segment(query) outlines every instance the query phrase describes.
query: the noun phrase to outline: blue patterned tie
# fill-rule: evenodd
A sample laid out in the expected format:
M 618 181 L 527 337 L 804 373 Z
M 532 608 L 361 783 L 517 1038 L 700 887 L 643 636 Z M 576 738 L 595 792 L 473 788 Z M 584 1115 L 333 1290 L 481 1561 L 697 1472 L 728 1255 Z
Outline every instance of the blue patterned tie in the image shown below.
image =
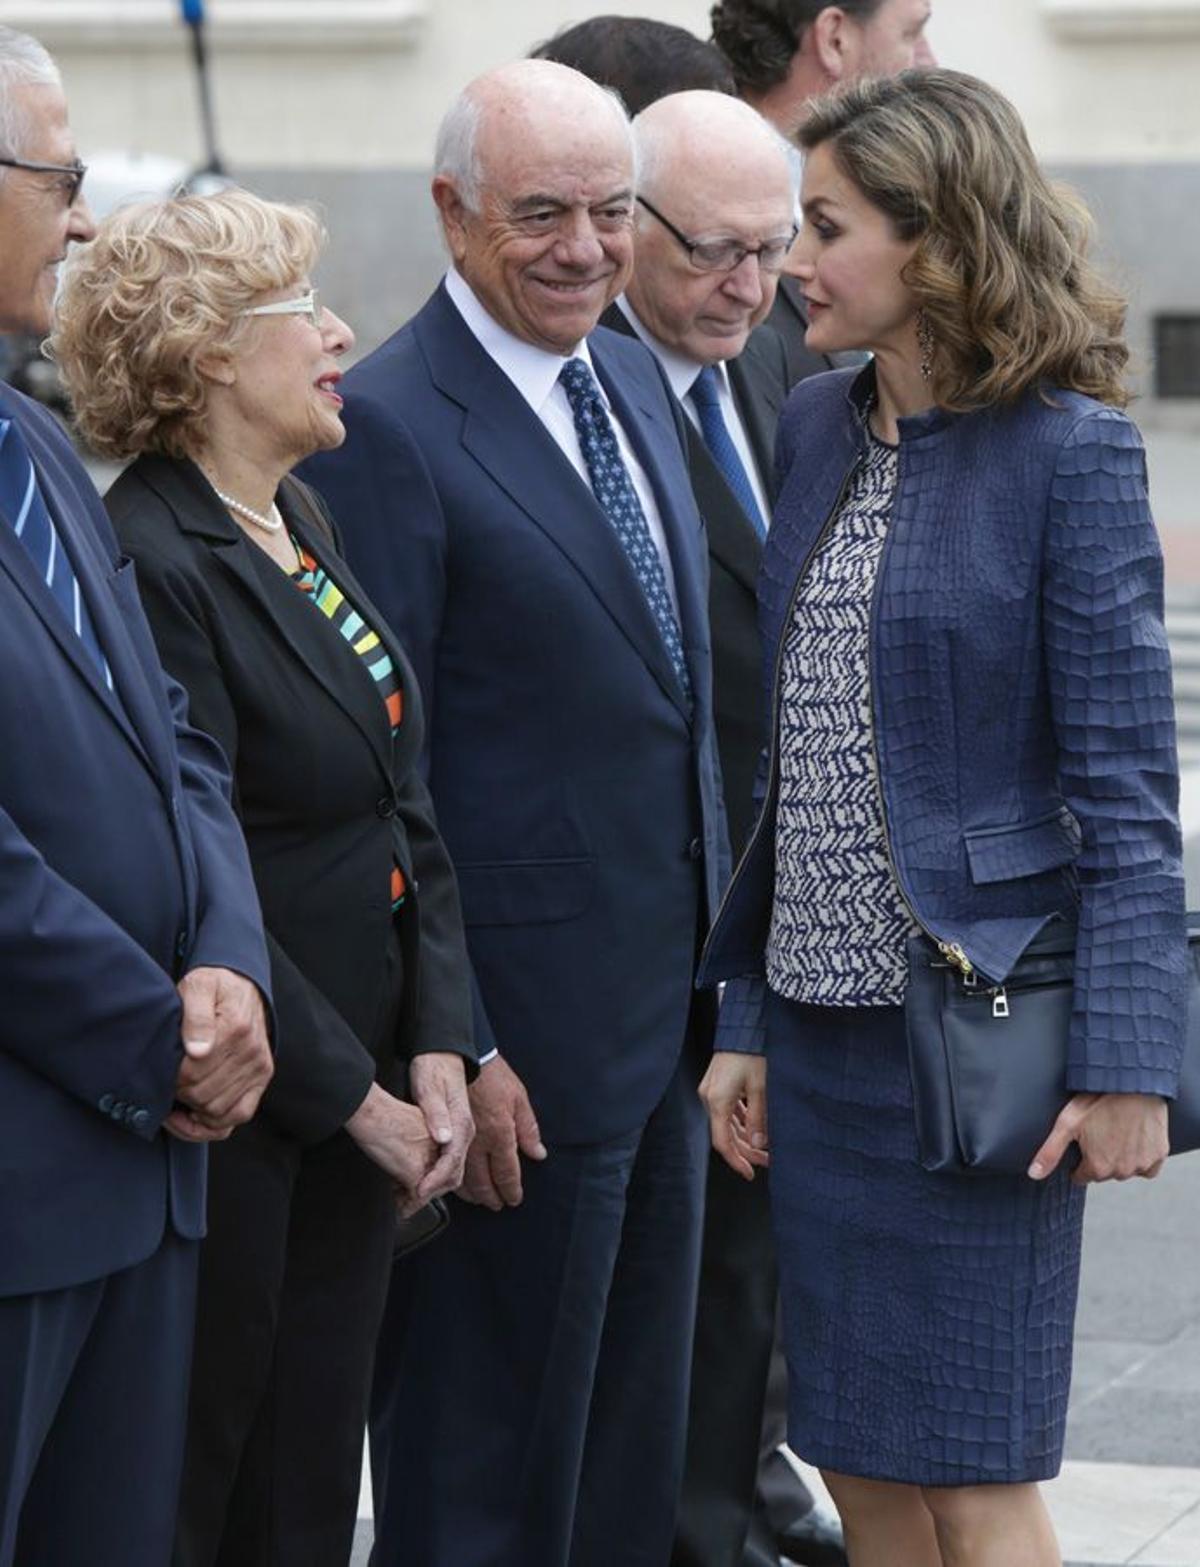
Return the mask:
M 725 422 L 720 399 L 720 376 L 715 366 L 709 365 L 703 368 L 693 385 L 690 394 L 697 411 L 704 440 L 721 473 L 761 538 L 765 538 L 766 526 L 752 484 Z
M 23 437 L 15 421 L 0 419 L 0 511 L 25 547 L 35 567 L 66 618 L 87 649 L 111 691 L 113 680 L 84 598 L 38 486 L 36 474 Z
M 682 642 L 680 629 L 667 584 L 664 568 L 632 480 L 622 458 L 617 440 L 592 372 L 583 359 L 571 358 L 564 366 L 559 377 L 572 408 L 574 423 L 594 495 L 608 518 L 643 591 L 690 708 L 694 699 Z

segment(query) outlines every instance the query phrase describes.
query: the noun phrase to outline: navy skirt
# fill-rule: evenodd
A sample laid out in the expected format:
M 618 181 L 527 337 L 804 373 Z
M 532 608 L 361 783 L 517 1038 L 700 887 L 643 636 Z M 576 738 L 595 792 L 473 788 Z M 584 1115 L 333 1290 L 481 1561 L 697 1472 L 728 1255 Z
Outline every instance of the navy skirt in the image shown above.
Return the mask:
M 1034 1481 L 1052 1477 L 1060 1467 L 1068 1400 L 1084 1194 L 1062 1170 L 1042 1185 L 1023 1177 L 938 1174 L 923 1171 L 917 1158 L 902 1008 L 814 1008 L 770 995 L 767 1015 L 770 1196 L 778 1256 L 789 1387 L 789 1445 L 809 1463 L 846 1475 L 931 1486 Z

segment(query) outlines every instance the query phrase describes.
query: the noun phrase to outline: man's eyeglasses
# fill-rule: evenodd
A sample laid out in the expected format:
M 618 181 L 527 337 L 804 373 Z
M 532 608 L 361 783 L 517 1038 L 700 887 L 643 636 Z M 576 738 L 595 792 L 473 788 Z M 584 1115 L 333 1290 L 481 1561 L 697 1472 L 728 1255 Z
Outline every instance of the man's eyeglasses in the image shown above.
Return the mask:
M 279 301 L 244 309 L 238 313 L 242 316 L 290 315 L 294 314 L 306 315 L 314 327 L 320 327 L 323 311 L 318 290 L 312 289 L 305 294 L 296 298 Z
M 640 194 L 636 199 L 677 241 L 686 251 L 693 266 L 699 271 L 710 272 L 734 271 L 748 255 L 756 257 L 760 271 L 769 274 L 780 272 L 798 232 L 794 225 L 788 235 L 765 240 L 756 247 L 748 246 L 733 238 L 721 238 L 694 240 L 685 235 Z
M 10 157 L 0 157 L 0 166 L 9 167 L 37 173 L 53 174 L 63 177 L 67 198 L 67 205 L 73 205 L 77 199 L 88 167 L 77 159 L 73 163 L 65 165 L 32 161 Z

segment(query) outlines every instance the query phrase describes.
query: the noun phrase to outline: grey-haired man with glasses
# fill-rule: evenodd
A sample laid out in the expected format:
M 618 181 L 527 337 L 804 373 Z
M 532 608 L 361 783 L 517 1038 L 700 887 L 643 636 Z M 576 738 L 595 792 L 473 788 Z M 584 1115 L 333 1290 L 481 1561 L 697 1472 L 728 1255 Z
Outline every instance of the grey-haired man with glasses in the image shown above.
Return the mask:
M 53 416 L 9 387 L 0 386 L 0 1194 L 0 1567 L 168 1567 L 186 1415 L 197 1258 L 205 1211 L 205 1146 L 250 1118 L 272 1071 L 264 1005 L 269 971 L 253 882 L 220 749 L 187 725 L 183 695 L 162 673 L 128 562 L 121 559 L 100 499 Z M 70 245 L 94 234 L 55 62 L 33 38 L 0 26 L 0 332 L 44 337 L 50 329 L 58 269 Z

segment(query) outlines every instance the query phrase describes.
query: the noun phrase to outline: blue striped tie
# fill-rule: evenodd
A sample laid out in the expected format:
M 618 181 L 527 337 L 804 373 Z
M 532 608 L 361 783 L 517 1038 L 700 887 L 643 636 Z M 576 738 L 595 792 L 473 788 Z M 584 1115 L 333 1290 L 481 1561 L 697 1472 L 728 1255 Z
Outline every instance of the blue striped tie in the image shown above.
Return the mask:
M 697 410 L 705 443 L 727 483 L 755 528 L 760 538 L 765 538 L 766 526 L 752 484 L 728 429 L 721 406 L 719 373 L 714 365 L 703 367 L 689 393 Z
M 114 688 L 112 674 L 102 650 L 88 608 L 39 488 L 33 464 L 16 421 L 0 419 L 0 513 L 7 518 L 62 612 L 87 649 L 110 690 Z
M 664 567 L 635 488 L 625 464 L 597 384 L 587 363 L 575 356 L 565 363 L 559 377 L 570 403 L 577 434 L 594 495 L 607 516 L 642 589 L 690 709 L 694 700 L 678 619 L 668 589 Z

